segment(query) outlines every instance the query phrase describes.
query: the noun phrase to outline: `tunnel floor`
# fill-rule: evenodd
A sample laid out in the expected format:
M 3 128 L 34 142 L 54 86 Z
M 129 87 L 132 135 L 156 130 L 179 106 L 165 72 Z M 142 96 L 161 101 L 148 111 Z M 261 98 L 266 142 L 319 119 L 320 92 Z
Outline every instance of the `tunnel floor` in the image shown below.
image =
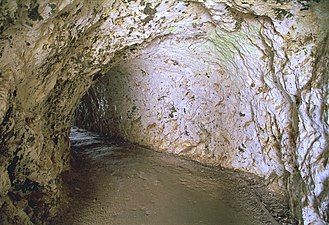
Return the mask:
M 240 173 L 230 170 L 207 167 L 195 162 L 168 154 L 156 152 L 145 148 L 121 141 L 108 140 L 97 135 L 74 127 L 71 134 L 72 150 L 75 158 L 72 170 L 63 176 L 69 199 L 63 207 L 61 212 L 52 224 L 60 224 L 81 225 L 85 224 L 130 225 L 251 225 L 272 224 L 292 224 L 288 221 L 287 209 L 282 200 L 272 193 L 267 191 L 260 180 L 251 179 L 248 174 Z

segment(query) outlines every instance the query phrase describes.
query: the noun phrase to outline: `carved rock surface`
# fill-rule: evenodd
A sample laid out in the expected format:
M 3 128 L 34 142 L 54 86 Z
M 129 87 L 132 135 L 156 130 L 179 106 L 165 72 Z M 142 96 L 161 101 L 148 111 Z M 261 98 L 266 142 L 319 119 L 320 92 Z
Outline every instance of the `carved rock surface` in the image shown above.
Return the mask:
M 5 1 L 0 4 L 0 213 L 0 222 L 16 224 L 42 223 L 55 214 L 62 195 L 59 174 L 68 168 L 71 118 L 81 98 L 86 92 L 76 114 L 77 123 L 92 130 L 120 135 L 132 141 L 160 150 L 183 154 L 206 163 L 248 171 L 267 178 L 270 186 L 278 191 L 287 192 L 290 198 L 292 211 L 301 224 L 324 224 L 329 222 L 328 107 L 328 70 L 329 64 L 328 17 L 329 5 L 327 1 L 222 0 L 188 1 L 88 1 Z M 90 86 L 96 83 L 88 92 Z M 83 112 L 93 112 L 87 115 Z

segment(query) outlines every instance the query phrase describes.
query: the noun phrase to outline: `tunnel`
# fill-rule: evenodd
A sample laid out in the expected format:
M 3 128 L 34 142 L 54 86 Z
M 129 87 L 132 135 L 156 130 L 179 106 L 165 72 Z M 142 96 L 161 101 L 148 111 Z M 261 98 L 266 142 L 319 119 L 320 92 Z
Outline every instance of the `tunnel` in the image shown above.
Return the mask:
M 5 224 L 48 224 L 58 215 L 63 204 L 68 201 L 65 176 L 74 170 L 74 143 L 70 144 L 70 134 L 73 126 L 104 138 L 120 139 L 124 143 L 152 150 L 157 158 L 164 154 L 179 160 L 187 160 L 219 171 L 223 169 L 233 174 L 248 174 L 253 178 L 248 182 L 264 184 L 264 189 L 285 200 L 292 220 L 285 224 L 327 224 L 329 220 L 328 109 L 328 69 L 329 65 L 328 18 L 329 3 L 325 0 L 303 1 L 264 0 L 246 1 L 235 0 L 175 1 L 41 1 L 4 1 L 0 3 L 0 47 L 0 223 Z

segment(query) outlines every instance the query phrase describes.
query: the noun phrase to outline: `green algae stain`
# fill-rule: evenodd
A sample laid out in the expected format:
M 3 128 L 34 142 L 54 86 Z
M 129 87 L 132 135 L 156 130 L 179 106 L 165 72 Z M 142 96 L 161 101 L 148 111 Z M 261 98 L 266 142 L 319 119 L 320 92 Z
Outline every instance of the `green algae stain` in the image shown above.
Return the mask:
M 216 32 L 209 37 L 209 38 L 211 42 L 214 46 L 217 52 L 219 53 L 218 56 L 220 60 L 225 62 L 232 61 L 236 52 L 231 41 L 224 36 L 219 36 Z
M 236 32 L 229 33 L 221 30 L 218 30 L 210 34 L 209 39 L 211 43 L 211 47 L 216 51 L 220 60 L 226 62 L 233 62 L 236 56 L 240 53 L 247 54 L 251 54 L 257 51 L 257 49 L 254 45 L 250 40 L 257 36 L 260 28 L 259 24 L 253 24 L 249 26 L 248 33 L 242 29 Z
M 175 27 L 169 27 L 168 29 L 169 33 L 175 33 L 176 29 Z

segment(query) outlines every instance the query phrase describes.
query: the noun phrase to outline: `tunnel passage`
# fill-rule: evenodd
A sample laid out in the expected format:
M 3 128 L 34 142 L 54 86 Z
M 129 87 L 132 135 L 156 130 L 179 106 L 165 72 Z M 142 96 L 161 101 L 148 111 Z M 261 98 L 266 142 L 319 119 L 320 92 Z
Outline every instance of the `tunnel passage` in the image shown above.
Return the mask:
M 70 138 L 72 145 L 73 159 L 72 170 L 67 172 L 63 177 L 65 189 L 71 201 L 61 207 L 61 211 L 51 224 L 72 225 L 85 225 L 89 224 L 106 225 L 110 224 L 121 225 L 128 225 L 143 224 L 147 225 L 162 224 L 178 224 L 182 225 L 199 224 L 216 225 L 220 224 L 231 225 L 263 225 L 267 224 L 276 225 L 290 225 L 296 223 L 290 218 L 286 198 L 268 190 L 263 180 L 254 175 L 234 170 L 206 166 L 190 160 L 186 157 L 179 157 L 175 155 L 162 152 L 158 152 L 106 135 L 100 135 L 73 126 Z
M 254 61 L 261 56 L 261 51 L 244 40 L 244 49 L 226 49 L 225 44 L 233 46 L 239 44 L 241 38 L 238 34 L 229 41 L 222 37 L 220 44 L 214 33 L 209 39 L 192 39 L 170 38 L 155 41 L 145 46 L 130 49 L 118 57 L 117 61 L 107 74 L 91 87 L 80 103 L 75 114 L 75 125 L 103 134 L 123 137 L 127 140 L 161 151 L 185 155 L 203 162 L 215 164 L 230 168 L 236 168 L 259 175 L 268 177 L 276 174 L 279 178 L 283 176 L 284 170 L 273 144 L 276 140 L 272 135 L 257 129 L 253 116 L 262 121 L 270 120 L 274 115 L 268 114 L 263 115 L 258 113 L 259 109 L 250 108 L 250 103 L 260 101 L 263 107 L 269 107 L 272 102 L 264 99 L 259 80 L 249 77 L 243 71 L 256 65 L 260 68 L 266 68 L 266 62 Z M 264 156 L 261 139 L 257 139 L 257 135 L 268 142 L 263 148 L 267 148 L 271 155 L 270 159 Z M 241 59 L 247 62 L 240 67 L 236 67 Z M 278 191 L 277 180 L 272 186 Z
M 172 74 L 188 74 L 192 80 L 168 81 L 168 85 L 182 82 L 182 87 L 169 87 L 178 91 L 177 96 L 160 99 L 165 106 L 159 120 L 147 121 L 135 117 L 140 110 L 149 111 L 143 106 L 128 109 L 118 117 L 127 117 L 127 112 L 133 110 L 124 127 L 118 127 L 120 133 L 131 132 L 132 141 L 160 149 L 188 155 L 206 163 L 249 171 L 266 178 L 271 188 L 288 193 L 292 210 L 300 223 L 326 223 L 328 219 L 328 109 L 326 105 L 328 101 L 328 27 L 328 1 L 256 1 L 252 4 L 242 1 L 208 1 L 156 1 L 149 3 L 142 1 L 114 1 L 73 3 L 69 1 L 52 3 L 42 2 L 16 4 L 12 1 L 4 3 L 1 7 L 0 141 L 1 153 L 0 176 L 0 196 L 1 220 L 16 224 L 40 223 L 55 215 L 62 197 L 59 174 L 68 169 L 69 147 L 69 135 L 72 115 L 81 97 L 97 79 L 111 79 L 111 71 L 123 71 L 123 77 L 128 74 L 146 74 L 145 81 L 154 80 L 161 71 L 142 66 L 143 62 L 152 67 L 146 58 L 149 43 L 157 45 L 167 52 L 162 55 L 170 61 L 160 62 L 152 58 L 172 75 L 160 79 L 179 77 Z M 127 57 L 126 50 L 134 46 L 144 46 L 138 50 L 141 60 L 129 60 L 144 71 L 133 71 L 120 57 Z M 162 134 L 168 134 L 164 141 L 141 139 L 136 133 L 140 129 L 151 137 L 151 133 L 164 125 Z M 99 130 L 109 131 L 107 127 L 99 128 L 91 119 L 90 126 Z M 197 122 L 194 126 L 188 116 L 195 116 Z M 191 86 L 194 80 L 193 91 L 183 90 Z M 176 139 L 175 135 L 182 135 L 184 141 Z M 170 144 L 176 145 L 176 149 L 170 149 Z M 161 87 L 149 84 L 144 87 Z M 180 41 L 186 46 L 179 46 Z M 101 73 L 105 78 L 98 78 Z M 134 118 L 136 125 L 131 124 Z M 96 115 L 102 111 L 97 109 Z
M 287 173 L 280 148 L 283 134 L 278 121 L 291 123 L 286 120 L 286 114 L 281 116 L 274 111 L 287 103 L 285 93 L 281 93 L 281 97 L 273 97 L 281 87 L 274 82 L 262 83 L 266 79 L 276 79 L 264 76 L 271 65 L 271 58 L 263 52 L 269 46 L 253 45 L 265 41 L 257 36 L 263 25 L 257 21 L 251 19 L 249 25 L 240 27 L 241 31 L 227 36 L 219 32 L 209 32 L 207 37 L 185 39 L 180 37 L 163 38 L 144 45 L 131 47 L 117 55 L 108 73 L 99 79 L 88 91 L 81 101 L 75 113 L 75 124 L 86 129 L 111 136 L 118 136 L 135 143 L 160 151 L 183 155 L 204 163 L 242 170 L 253 173 L 266 178 L 271 189 L 285 195 L 285 185 Z M 244 36 L 247 32 L 249 37 Z

